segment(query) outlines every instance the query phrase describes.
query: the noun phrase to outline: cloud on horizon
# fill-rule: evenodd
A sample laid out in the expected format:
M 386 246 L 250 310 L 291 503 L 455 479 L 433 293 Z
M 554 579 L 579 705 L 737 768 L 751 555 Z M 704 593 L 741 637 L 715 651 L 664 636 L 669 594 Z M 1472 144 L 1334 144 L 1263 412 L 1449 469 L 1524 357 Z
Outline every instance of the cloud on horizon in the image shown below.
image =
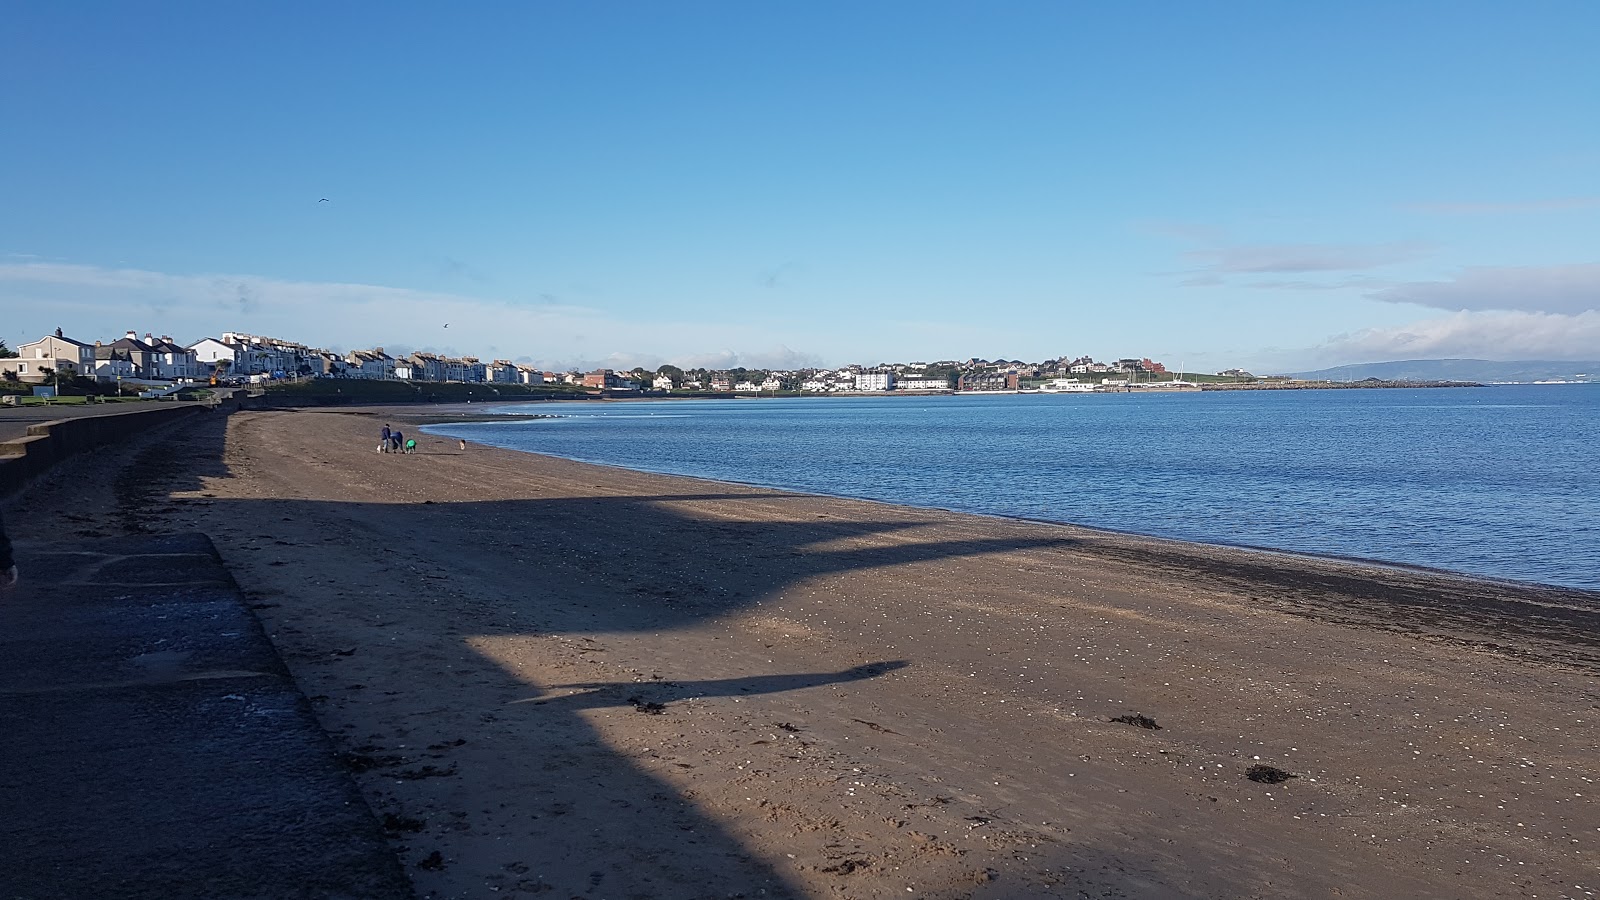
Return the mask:
M 1546 312 L 1497 310 L 1493 311 L 1461 311 L 1449 316 L 1418 321 L 1394 328 L 1365 329 L 1338 335 L 1304 355 L 1319 362 L 1306 368 L 1349 363 L 1432 358 L 1474 358 L 1507 361 L 1523 359 L 1551 359 L 1594 360 L 1600 347 L 1600 311 L 1590 310 L 1573 315 Z
M 1600 264 L 1576 264 L 1555 266 L 1535 266 L 1467 267 L 1451 280 L 1397 284 L 1369 294 L 1371 298 L 1393 303 L 1406 303 L 1448 310 L 1516 310 L 1571 314 L 1600 309 Z
M 701 358 L 733 358 L 752 368 L 786 359 L 812 359 L 812 355 L 787 349 L 705 351 L 706 347 L 773 347 L 776 337 L 759 328 L 730 322 L 652 321 L 614 316 L 605 309 L 559 304 L 548 293 L 523 300 L 491 299 L 358 283 L 302 282 L 247 275 L 175 275 L 145 270 L 56 263 L 0 260 L 0 303 L 16 311 L 7 325 L 44 333 L 59 325 L 90 340 L 135 331 L 162 331 L 189 342 L 227 330 L 269 335 L 324 347 L 448 347 L 485 358 L 522 357 L 553 371 L 598 364 L 628 369 L 648 358 L 687 366 Z M 660 354 L 630 354 L 613 348 L 654 345 Z M 34 339 L 33 334 L 9 339 L 12 344 Z

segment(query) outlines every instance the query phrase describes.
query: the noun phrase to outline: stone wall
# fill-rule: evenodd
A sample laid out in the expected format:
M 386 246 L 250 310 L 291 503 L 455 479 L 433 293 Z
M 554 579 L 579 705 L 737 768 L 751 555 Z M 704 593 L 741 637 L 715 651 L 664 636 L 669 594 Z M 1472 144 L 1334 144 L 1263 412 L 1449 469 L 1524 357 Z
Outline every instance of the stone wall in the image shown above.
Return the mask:
M 211 408 L 209 404 L 189 402 L 113 415 L 90 416 L 49 421 L 29 426 L 25 437 L 0 444 L 0 497 L 8 496 L 22 489 L 28 482 L 57 463 L 75 454 L 115 442 L 157 426 L 196 414 L 207 414 Z

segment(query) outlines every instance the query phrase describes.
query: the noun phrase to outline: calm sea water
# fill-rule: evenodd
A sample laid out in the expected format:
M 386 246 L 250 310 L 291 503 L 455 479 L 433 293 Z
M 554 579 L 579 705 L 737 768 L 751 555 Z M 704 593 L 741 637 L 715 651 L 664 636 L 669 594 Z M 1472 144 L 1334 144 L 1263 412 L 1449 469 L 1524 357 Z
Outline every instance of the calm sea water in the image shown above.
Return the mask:
M 1600 590 L 1600 386 L 1558 385 L 1443 389 L 1334 390 L 1177 394 L 944 396 L 535 404 L 504 409 L 509 422 L 439 426 L 431 431 L 503 447 L 634 469 L 980 513 L 1036 518 L 1174 538 L 1380 560 L 1511 579 Z M 562 418 L 518 421 L 517 413 L 559 414 Z

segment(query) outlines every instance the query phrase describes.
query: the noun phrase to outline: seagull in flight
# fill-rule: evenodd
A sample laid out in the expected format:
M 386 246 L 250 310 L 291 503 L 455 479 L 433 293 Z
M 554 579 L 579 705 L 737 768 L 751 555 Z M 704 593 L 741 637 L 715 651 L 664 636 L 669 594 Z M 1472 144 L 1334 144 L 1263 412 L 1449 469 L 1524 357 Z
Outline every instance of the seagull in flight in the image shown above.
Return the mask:
M 317 202 L 322 203 L 324 203 L 329 202 L 328 198 L 322 198 Z
M 443 327 L 446 328 L 450 327 L 449 326 L 448 322 L 447 324 L 446 322 Z

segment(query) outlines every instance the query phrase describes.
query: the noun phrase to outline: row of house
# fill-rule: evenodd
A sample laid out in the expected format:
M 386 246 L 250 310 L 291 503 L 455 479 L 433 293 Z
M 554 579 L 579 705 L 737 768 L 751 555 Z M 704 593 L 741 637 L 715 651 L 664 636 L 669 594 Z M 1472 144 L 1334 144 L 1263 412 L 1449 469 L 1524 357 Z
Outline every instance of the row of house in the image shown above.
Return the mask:
M 450 357 L 425 351 L 393 356 L 382 347 L 339 353 L 273 337 L 230 331 L 183 346 L 167 336 L 129 332 L 116 341 L 87 343 L 68 338 L 58 328 L 54 334 L 18 347 L 18 359 L 0 361 L 0 370 L 27 381 L 43 382 L 54 373 L 94 377 L 103 380 L 181 381 L 225 377 L 260 379 L 309 376 L 410 381 L 537 385 L 558 382 L 602 390 L 642 390 L 647 383 L 630 381 L 612 370 L 554 373 L 500 358 L 486 362 L 474 357 Z M 636 369 L 654 390 L 703 390 L 748 393 L 798 389 L 808 393 L 1016 390 L 1022 380 L 1058 375 L 1166 373 L 1164 365 L 1146 358 L 1124 358 L 1105 364 L 1086 356 L 1028 365 L 1018 361 L 972 359 L 931 363 L 920 362 L 769 373 L 759 382 L 725 373 L 700 371 L 704 377 L 676 380 L 664 371 L 653 376 Z
M 43 382 L 56 373 L 69 376 L 86 376 L 109 381 L 121 378 L 159 380 L 194 379 L 204 374 L 192 349 L 178 344 L 169 336 L 156 337 L 147 333 L 142 340 L 131 330 L 123 338 L 107 343 L 96 341 L 92 344 L 67 337 L 58 329 L 54 334 L 18 347 L 16 360 L 0 361 L 0 368 L 6 368 L 21 380 Z
M 262 379 L 320 376 L 421 381 L 454 381 L 536 385 L 545 383 L 549 374 L 533 367 L 500 359 L 485 363 L 474 357 L 454 358 L 423 352 L 391 357 L 381 347 L 342 354 L 281 339 L 238 332 L 223 332 L 220 338 L 206 337 L 185 346 L 164 335 L 160 337 L 129 331 L 118 341 L 89 343 L 70 338 L 58 328 L 54 334 L 17 347 L 17 359 L 0 361 L 0 368 L 24 381 L 42 382 L 55 375 L 91 377 L 103 381 L 126 380 L 161 381 L 205 380 L 216 376 Z

